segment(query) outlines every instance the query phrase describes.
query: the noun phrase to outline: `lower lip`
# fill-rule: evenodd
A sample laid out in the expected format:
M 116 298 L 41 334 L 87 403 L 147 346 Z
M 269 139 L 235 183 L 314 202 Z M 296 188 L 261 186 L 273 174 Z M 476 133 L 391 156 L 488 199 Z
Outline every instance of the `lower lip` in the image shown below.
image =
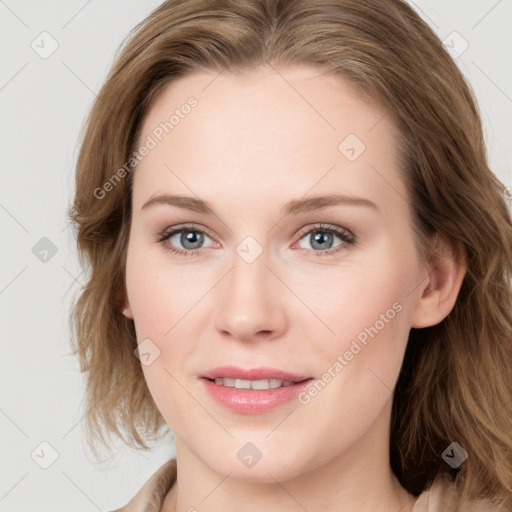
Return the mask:
M 305 390 L 314 379 L 309 379 L 303 382 L 283 387 L 265 390 L 254 390 L 238 389 L 217 384 L 205 378 L 202 378 L 208 393 L 218 402 L 228 408 L 239 413 L 256 414 L 267 412 L 272 410 L 296 398 L 298 394 Z

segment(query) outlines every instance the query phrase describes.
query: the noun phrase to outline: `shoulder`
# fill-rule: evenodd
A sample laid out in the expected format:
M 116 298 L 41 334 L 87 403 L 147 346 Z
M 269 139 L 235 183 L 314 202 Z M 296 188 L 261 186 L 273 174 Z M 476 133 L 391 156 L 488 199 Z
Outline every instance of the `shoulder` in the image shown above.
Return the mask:
M 143 510 L 146 512 L 159 512 L 166 495 L 174 483 L 177 475 L 176 459 L 171 459 L 165 463 L 154 473 L 150 477 L 128 503 L 124 506 L 111 512 L 136 512 Z
M 424 492 L 420 494 L 411 512 L 455 512 L 459 510 L 459 493 L 453 481 L 446 476 L 438 476 L 434 481 Z M 512 508 L 487 500 L 479 499 L 464 504 L 464 512 L 512 512 Z

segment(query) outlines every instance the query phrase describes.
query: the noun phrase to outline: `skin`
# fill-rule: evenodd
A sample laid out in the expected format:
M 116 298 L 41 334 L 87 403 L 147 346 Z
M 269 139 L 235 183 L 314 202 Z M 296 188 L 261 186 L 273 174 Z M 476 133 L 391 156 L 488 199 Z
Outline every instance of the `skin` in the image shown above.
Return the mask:
M 199 103 L 138 165 L 134 173 L 132 221 L 127 255 L 125 316 L 134 320 L 138 342 L 149 338 L 161 354 L 142 370 L 156 404 L 176 438 L 178 481 L 165 498 L 163 512 L 195 510 L 225 511 L 408 511 L 416 500 L 400 486 L 390 467 L 388 441 L 393 389 L 397 380 L 411 327 L 423 327 L 440 322 L 452 309 L 463 278 L 464 259 L 445 244 L 444 257 L 422 262 L 416 249 L 405 184 L 401 180 L 396 159 L 395 128 L 383 110 L 362 99 L 346 81 L 307 66 L 263 67 L 239 75 L 198 72 L 166 86 L 145 119 L 139 141 L 141 146 L 154 129 L 193 95 Z M 374 324 L 396 302 L 403 307 L 306 406 L 295 400 L 269 412 L 254 416 L 233 412 L 216 403 L 205 391 L 199 376 L 207 370 L 227 363 L 246 368 L 270 366 L 318 378 L 350 347 L 357 335 Z M 289 200 L 334 193 L 366 198 L 377 208 L 346 203 L 283 217 L 279 211 Z M 185 222 L 209 231 L 195 256 L 173 255 L 165 247 L 191 251 L 193 245 L 180 242 L 180 233 L 163 243 L 157 241 L 159 233 Z M 184 195 L 209 201 L 217 214 L 212 216 L 164 204 L 141 208 L 150 198 L 162 194 Z M 316 223 L 347 229 L 358 239 L 354 246 L 336 236 L 319 248 L 313 244 Z M 337 146 L 351 132 L 367 146 L 354 162 L 348 160 Z M 263 249 L 261 255 L 250 264 L 235 251 L 248 235 Z M 251 469 L 240 462 L 236 452 L 249 441 L 263 454 Z M 313 254 L 342 247 L 339 252 L 318 257 Z

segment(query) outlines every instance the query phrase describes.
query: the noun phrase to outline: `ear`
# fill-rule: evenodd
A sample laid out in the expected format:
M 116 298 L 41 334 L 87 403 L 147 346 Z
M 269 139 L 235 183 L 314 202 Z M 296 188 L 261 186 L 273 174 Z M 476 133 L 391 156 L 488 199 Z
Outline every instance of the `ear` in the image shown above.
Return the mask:
M 126 304 L 123 310 L 122 309 L 122 314 L 127 318 L 133 320 L 133 312 L 132 314 L 131 308 L 128 302 L 126 302 Z
M 133 315 L 129 301 L 127 297 L 127 295 L 126 286 L 123 286 L 123 288 L 124 306 L 122 310 L 122 314 L 127 318 L 133 320 Z
M 450 313 L 454 306 L 466 271 L 466 254 L 464 248 L 460 243 L 450 240 L 443 235 L 437 234 L 433 249 L 428 259 L 427 268 L 429 278 L 428 283 L 424 288 L 421 296 L 414 307 L 411 322 L 411 327 L 422 328 L 438 324 Z

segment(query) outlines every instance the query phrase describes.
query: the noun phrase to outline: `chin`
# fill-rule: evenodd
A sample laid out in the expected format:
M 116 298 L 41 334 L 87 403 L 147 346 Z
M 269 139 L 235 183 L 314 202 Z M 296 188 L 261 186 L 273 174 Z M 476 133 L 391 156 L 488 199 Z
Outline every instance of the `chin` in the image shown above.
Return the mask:
M 280 482 L 292 479 L 300 475 L 303 471 L 303 466 L 306 462 L 302 463 L 289 455 L 285 458 L 271 450 L 262 452 L 260 459 L 256 461 L 248 459 L 244 461 L 244 454 L 237 455 L 238 450 L 228 457 L 225 454 L 222 460 L 214 456 L 214 461 L 204 461 L 209 464 L 212 470 L 220 474 L 229 475 L 230 479 L 248 482 L 261 483 L 270 483 L 275 484 L 276 480 Z M 295 453 L 301 453 L 300 448 L 290 448 L 286 450 L 288 454 Z

